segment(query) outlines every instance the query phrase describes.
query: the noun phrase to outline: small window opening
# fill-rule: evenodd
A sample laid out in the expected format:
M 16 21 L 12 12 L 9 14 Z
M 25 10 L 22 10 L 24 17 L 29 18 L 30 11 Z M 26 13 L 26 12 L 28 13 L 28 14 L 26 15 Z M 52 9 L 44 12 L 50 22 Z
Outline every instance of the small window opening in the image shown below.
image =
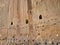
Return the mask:
M 39 19 L 42 19 L 42 15 L 41 16 L 40 14 Z
M 13 25 L 13 22 L 11 22 L 11 25 Z
M 28 24 L 28 20 L 26 18 L 26 24 Z

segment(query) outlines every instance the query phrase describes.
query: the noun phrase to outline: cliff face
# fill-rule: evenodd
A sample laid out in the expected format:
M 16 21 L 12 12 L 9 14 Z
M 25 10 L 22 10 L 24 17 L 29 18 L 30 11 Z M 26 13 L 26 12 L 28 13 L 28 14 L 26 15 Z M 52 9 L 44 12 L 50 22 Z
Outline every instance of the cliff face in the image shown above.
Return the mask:
M 60 45 L 60 0 L 0 0 L 0 45 Z

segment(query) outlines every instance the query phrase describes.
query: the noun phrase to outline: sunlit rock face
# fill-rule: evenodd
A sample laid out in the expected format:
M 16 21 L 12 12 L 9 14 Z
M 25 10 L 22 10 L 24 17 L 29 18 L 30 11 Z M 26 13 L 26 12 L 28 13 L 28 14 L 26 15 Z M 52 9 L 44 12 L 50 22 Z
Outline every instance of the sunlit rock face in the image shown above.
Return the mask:
M 0 0 L 0 45 L 60 45 L 60 0 Z

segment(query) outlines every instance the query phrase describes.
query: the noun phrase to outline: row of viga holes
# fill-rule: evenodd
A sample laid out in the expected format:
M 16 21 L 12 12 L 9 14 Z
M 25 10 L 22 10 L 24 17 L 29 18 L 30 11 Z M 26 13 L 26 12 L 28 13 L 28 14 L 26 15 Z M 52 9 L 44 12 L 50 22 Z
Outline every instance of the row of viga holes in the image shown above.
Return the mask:
M 6 41 L 3 45 L 5 44 L 6 45 L 30 45 L 32 44 L 28 44 L 30 43 L 28 39 L 28 41 L 22 40 L 24 41 L 18 40 L 20 41 L 16 42 L 17 40 L 14 36 L 13 37 L 7 40 L 3 40 Z M 60 45 L 60 42 L 56 42 L 54 41 L 50 42 L 46 41 L 41 42 L 41 41 L 32 40 L 34 43 L 34 45 Z M 1 45 L 3 43 L 0 44 Z M 2 42 L 3 42 L 3 41 L 2 40 Z

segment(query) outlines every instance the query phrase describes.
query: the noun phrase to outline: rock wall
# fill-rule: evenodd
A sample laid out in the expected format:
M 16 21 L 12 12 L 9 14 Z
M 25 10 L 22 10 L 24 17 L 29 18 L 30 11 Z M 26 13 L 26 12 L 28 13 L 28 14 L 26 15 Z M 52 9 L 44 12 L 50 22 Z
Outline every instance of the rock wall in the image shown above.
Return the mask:
M 60 45 L 60 0 L 0 0 L 0 45 Z

